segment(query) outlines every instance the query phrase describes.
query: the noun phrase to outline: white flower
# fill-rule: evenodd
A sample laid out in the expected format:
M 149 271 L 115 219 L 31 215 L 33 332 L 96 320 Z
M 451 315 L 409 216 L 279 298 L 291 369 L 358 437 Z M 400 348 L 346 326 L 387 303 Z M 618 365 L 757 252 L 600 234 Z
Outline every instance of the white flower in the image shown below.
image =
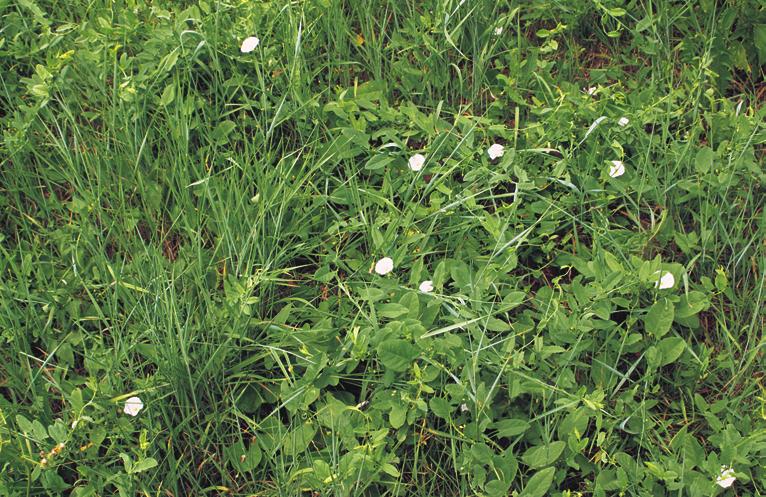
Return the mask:
M 429 293 L 433 291 L 434 289 L 433 282 L 430 280 L 424 280 L 419 286 L 419 290 L 424 293 Z
M 468 412 L 469 410 L 469 408 L 467 404 L 464 403 L 460 405 L 460 411 L 463 412 Z
M 125 414 L 132 416 L 137 416 L 139 412 L 143 409 L 144 405 L 142 401 L 139 397 L 131 397 L 126 400 L 123 410 Z
M 654 274 L 658 276 L 661 272 L 661 275 L 655 283 L 655 288 L 662 289 L 668 289 L 674 287 L 675 283 L 675 279 L 673 274 L 668 271 L 662 272 L 658 271 Z
M 494 28 L 494 33 L 496 36 L 500 36 L 501 35 L 503 31 L 503 27 L 501 26 Z
M 411 156 L 408 162 L 409 168 L 413 171 L 420 171 L 423 167 L 426 160 L 425 156 L 419 153 Z
M 618 125 L 622 127 L 623 127 L 629 124 L 629 119 L 625 117 L 621 117 L 618 121 Z
M 255 37 L 254 35 L 243 40 L 241 47 L 241 53 L 247 53 L 251 52 L 258 46 L 260 42 L 259 38 Z
M 375 265 L 375 272 L 380 275 L 385 275 L 392 271 L 394 266 L 393 260 L 389 257 L 384 257 L 378 261 Z
M 611 165 L 608 173 L 610 177 L 615 178 L 622 176 L 625 172 L 625 167 L 622 161 L 616 160 L 612 160 L 612 167 Z
M 728 488 L 735 482 L 736 478 L 733 468 L 725 466 L 722 466 L 720 475 L 716 479 L 716 484 L 723 488 Z
M 500 144 L 496 143 L 488 147 L 487 153 L 491 160 L 504 156 L 504 146 Z
M 595 87 L 589 87 L 589 88 L 582 90 L 590 96 L 592 96 L 597 90 L 597 88 Z

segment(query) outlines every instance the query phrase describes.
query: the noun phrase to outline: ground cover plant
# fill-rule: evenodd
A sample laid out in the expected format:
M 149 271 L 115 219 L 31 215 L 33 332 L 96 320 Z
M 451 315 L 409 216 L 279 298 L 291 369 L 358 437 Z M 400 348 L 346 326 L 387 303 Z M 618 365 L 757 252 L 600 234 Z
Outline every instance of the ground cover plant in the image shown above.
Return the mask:
M 247 496 L 705 496 L 766 494 L 766 392 L 764 383 L 766 235 L 765 111 L 766 7 L 759 1 L 582 0 L 566 1 L 361 0 L 140 2 L 0 0 L 0 496 Z

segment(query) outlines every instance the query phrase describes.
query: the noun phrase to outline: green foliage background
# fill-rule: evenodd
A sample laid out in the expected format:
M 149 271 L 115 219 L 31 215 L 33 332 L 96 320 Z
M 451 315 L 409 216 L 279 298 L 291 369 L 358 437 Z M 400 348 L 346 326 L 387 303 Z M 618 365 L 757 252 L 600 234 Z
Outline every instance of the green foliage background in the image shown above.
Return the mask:
M 142 2 L 0 0 L 0 495 L 311 495 L 656 496 L 763 495 L 766 491 L 766 396 L 763 383 L 766 246 L 763 80 L 766 51 L 766 8 L 760 1 L 441 1 L 362 0 Z M 722 466 L 733 467 L 738 481 L 728 491 L 714 484 Z M 125 398 L 139 395 L 146 407 L 134 418 L 121 412 Z M 394 272 L 381 277 L 371 270 L 384 255 L 394 259 Z M 406 160 L 417 151 L 428 157 L 423 171 L 410 171 Z M 261 43 L 252 53 L 240 53 L 240 41 L 254 34 Z M 485 150 L 495 142 L 506 146 L 502 159 L 490 160 Z M 673 273 L 674 288 L 656 289 L 657 274 Z M 612 160 L 624 161 L 625 176 L 609 177 Z M 423 280 L 433 280 L 434 293 L 417 291 Z

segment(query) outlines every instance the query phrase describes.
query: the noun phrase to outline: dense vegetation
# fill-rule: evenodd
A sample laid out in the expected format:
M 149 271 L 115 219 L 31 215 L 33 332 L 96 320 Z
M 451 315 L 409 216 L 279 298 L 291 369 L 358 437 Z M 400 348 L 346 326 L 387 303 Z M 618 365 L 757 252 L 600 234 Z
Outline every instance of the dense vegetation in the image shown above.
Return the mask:
M 760 0 L 531 0 L 358 0 L 145 2 L 137 0 L 0 0 L 0 496 L 150 496 L 251 495 L 418 496 L 685 496 L 766 495 L 766 308 L 766 191 L 765 144 L 766 7 Z

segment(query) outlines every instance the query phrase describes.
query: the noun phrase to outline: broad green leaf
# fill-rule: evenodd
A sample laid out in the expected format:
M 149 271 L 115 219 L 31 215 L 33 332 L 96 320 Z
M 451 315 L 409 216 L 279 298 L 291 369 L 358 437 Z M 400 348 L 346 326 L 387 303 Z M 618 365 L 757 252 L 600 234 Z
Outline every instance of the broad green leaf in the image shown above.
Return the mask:
M 652 25 L 654 21 L 652 17 L 648 16 L 647 16 L 642 19 L 636 23 L 635 27 L 635 31 L 637 32 L 641 32 L 647 30 Z
M 704 147 L 699 149 L 696 155 L 695 160 L 695 168 L 698 173 L 703 174 L 708 172 L 712 169 L 713 165 L 714 158 L 714 154 L 713 150 L 708 147 Z
M 756 24 L 753 28 L 753 43 L 758 53 L 758 63 L 762 65 L 766 63 L 766 24 Z
M 575 434 L 578 438 L 584 434 L 589 423 L 591 410 L 587 407 L 583 406 L 567 414 L 560 423 L 558 429 L 559 438 L 566 440 L 571 434 Z
M 470 451 L 472 456 L 475 460 L 484 464 L 489 464 L 492 462 L 492 458 L 495 454 L 493 450 L 485 443 L 477 443 L 472 446 Z
M 494 426 L 497 431 L 498 436 L 508 438 L 517 436 L 523 434 L 529 429 L 530 425 L 527 420 L 519 419 L 505 419 L 496 422 Z
M 489 497 L 502 497 L 508 495 L 508 490 L 510 486 L 510 483 L 500 480 L 495 480 L 488 482 L 484 487 L 485 491 Z
M 19 428 L 23 434 L 31 434 L 33 431 L 33 426 L 31 422 L 27 418 L 20 414 L 16 415 L 16 422 Z
M 511 329 L 511 325 L 507 322 L 493 317 L 488 317 L 484 323 L 486 329 L 491 331 L 498 332 L 503 332 L 507 331 Z
M 450 269 L 450 274 L 452 278 L 460 289 L 465 290 L 468 288 L 471 283 L 471 273 L 469 267 L 464 263 L 455 261 L 451 264 Z
M 661 360 L 661 354 L 656 346 L 652 345 L 647 348 L 644 354 L 647 365 L 648 370 L 652 371 L 659 367 Z
M 132 469 L 130 473 L 134 474 L 149 470 L 157 466 L 158 464 L 157 460 L 151 457 L 140 459 L 133 464 Z
M 342 135 L 348 139 L 347 145 L 343 148 L 348 148 L 352 149 L 352 152 L 368 148 L 370 136 L 362 131 L 350 127 L 346 127 L 341 129 Z M 349 146 L 351 145 L 356 145 L 356 147 Z
M 400 476 L 400 473 L 396 467 L 389 463 L 384 463 L 381 468 L 383 472 L 384 472 L 390 476 L 397 478 Z
M 728 278 L 725 272 L 722 267 L 716 268 L 715 285 L 716 289 L 721 292 L 725 290 L 728 286 Z
M 69 399 L 72 409 L 75 413 L 79 413 L 83 409 L 84 403 L 83 399 L 82 392 L 79 388 L 74 388 L 70 394 Z
M 506 312 L 518 306 L 523 303 L 526 297 L 525 292 L 519 291 L 512 291 L 504 297 L 498 310 L 500 312 Z
M 122 459 L 124 468 L 126 472 L 126 473 L 131 474 L 133 465 L 132 461 L 129 455 L 125 453 L 120 453 L 119 456 Z
M 660 341 L 658 345 L 658 349 L 661 354 L 661 359 L 660 366 L 664 366 L 675 362 L 682 354 L 686 347 L 685 341 L 679 337 L 669 337 Z
M 327 480 L 332 478 L 332 470 L 328 463 L 322 459 L 317 458 L 313 460 L 312 465 L 313 470 L 316 477 L 321 481 Z
M 62 443 L 66 442 L 68 435 L 69 430 L 64 422 L 58 419 L 53 424 L 48 426 L 48 433 L 53 440 L 58 443 Z
M 704 293 L 695 290 L 683 295 L 678 303 L 677 303 L 675 311 L 675 316 L 682 319 L 695 315 L 709 307 L 710 303 L 707 297 Z
M 33 421 L 33 435 L 37 440 L 42 441 L 46 440 L 48 438 L 48 434 L 47 430 L 43 424 L 38 420 Z
M 286 434 L 282 441 L 282 451 L 287 455 L 295 456 L 305 451 L 315 435 L 317 430 L 316 426 L 312 422 L 307 422 Z
M 211 134 L 211 137 L 216 144 L 221 145 L 225 144 L 228 140 L 229 134 L 235 129 L 236 125 L 232 120 L 226 120 L 219 123 L 214 129 Z
M 161 60 L 160 64 L 160 68 L 166 72 L 169 72 L 175 65 L 179 57 L 180 53 L 180 49 L 175 49 L 170 52 Z
M 163 91 L 159 101 L 160 105 L 164 107 L 172 103 L 175 98 L 176 93 L 175 92 L 175 84 L 172 83 L 167 85 Z
M 405 306 L 408 310 L 407 317 L 413 319 L 417 319 L 419 315 L 420 307 L 420 301 L 418 295 L 414 292 L 408 292 L 399 300 L 399 304 Z
M 554 467 L 549 467 L 539 471 L 528 480 L 524 488 L 520 494 L 520 497 L 541 497 L 546 494 L 552 483 L 555 471 Z
M 611 271 L 620 273 L 624 271 L 624 268 L 617 258 L 611 252 L 605 251 L 604 254 L 604 261 Z
M 662 298 L 652 305 L 644 317 L 644 325 L 647 332 L 658 338 L 664 336 L 671 328 L 674 319 L 675 309 L 672 303 L 666 298 Z
M 398 403 L 394 404 L 389 414 L 389 422 L 393 428 L 397 429 L 404 425 L 406 420 L 407 410 L 405 406 Z
M 429 402 L 429 406 L 432 412 L 438 417 L 446 420 L 450 418 L 451 411 L 451 407 L 449 402 L 445 399 L 440 397 L 433 397 Z
M 396 372 L 402 372 L 407 370 L 410 366 L 412 362 L 418 355 L 418 350 L 411 344 L 405 340 L 397 339 L 392 339 L 381 342 L 377 349 L 378 357 L 385 367 Z
M 255 441 L 251 442 L 247 448 L 243 441 L 238 441 L 224 450 L 225 453 L 231 465 L 238 471 L 242 473 L 251 471 L 257 467 L 261 460 L 262 454 L 260 447 Z
M 553 464 L 561 455 L 566 445 L 564 441 L 556 441 L 548 444 L 530 448 L 521 457 L 523 463 L 532 468 L 539 468 Z
M 374 287 L 370 287 L 366 288 L 361 288 L 358 292 L 361 299 L 367 300 L 373 302 L 382 299 L 385 295 L 384 291 Z
M 391 319 L 399 317 L 409 313 L 409 308 L 401 304 L 397 303 L 385 303 L 377 306 L 377 311 L 380 316 L 385 317 Z
M 392 156 L 383 154 L 378 154 L 369 159 L 365 165 L 364 169 L 373 171 L 382 169 L 396 159 Z
M 44 488 L 48 491 L 46 495 L 67 495 L 66 491 L 71 489 L 70 485 L 57 473 L 54 471 L 46 471 L 42 473 L 41 479 Z M 0 490 L 2 490 L 2 486 L 0 486 Z M 2 495 L 10 495 L 5 493 Z

